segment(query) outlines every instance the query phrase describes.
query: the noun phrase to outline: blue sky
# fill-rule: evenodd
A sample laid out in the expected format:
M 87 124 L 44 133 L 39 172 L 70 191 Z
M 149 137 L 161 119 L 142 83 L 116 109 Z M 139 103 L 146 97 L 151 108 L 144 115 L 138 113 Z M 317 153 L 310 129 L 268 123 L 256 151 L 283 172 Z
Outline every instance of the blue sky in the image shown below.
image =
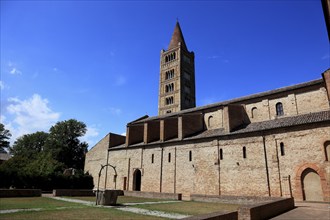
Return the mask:
M 12 141 L 19 136 L 41 130 L 46 131 L 58 121 L 74 118 L 87 124 L 88 130 L 85 140 L 92 146 L 109 132 L 121 134 L 125 133 L 127 123 L 146 114 L 153 116 L 157 115 L 160 51 L 167 48 L 178 17 L 188 49 L 195 52 L 196 88 L 197 106 L 204 105 L 321 78 L 321 74 L 329 67 L 329 44 L 320 0 L 258 1 L 5 1 L 1 0 L 1 121 L 13 135 Z

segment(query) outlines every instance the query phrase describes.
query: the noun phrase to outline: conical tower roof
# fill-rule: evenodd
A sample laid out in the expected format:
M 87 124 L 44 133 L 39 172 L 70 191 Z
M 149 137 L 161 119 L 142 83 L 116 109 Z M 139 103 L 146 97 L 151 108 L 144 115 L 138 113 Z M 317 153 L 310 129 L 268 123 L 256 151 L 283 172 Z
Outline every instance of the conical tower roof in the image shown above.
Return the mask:
M 172 37 L 170 43 L 168 47 L 168 50 L 172 49 L 178 46 L 180 41 L 181 44 L 181 46 L 184 50 L 188 51 L 187 47 L 185 43 L 183 35 L 178 21 L 177 20 L 176 24 Z

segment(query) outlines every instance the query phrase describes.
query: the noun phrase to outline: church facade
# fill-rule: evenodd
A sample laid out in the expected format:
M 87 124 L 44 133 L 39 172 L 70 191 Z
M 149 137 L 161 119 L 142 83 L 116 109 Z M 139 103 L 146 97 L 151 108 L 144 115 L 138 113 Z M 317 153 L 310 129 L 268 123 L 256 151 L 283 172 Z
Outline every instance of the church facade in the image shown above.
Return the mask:
M 145 116 L 127 124 L 126 136 L 109 133 L 86 154 L 85 171 L 90 173 L 94 178 L 95 188 L 99 182 L 100 188 L 170 193 L 182 193 L 184 198 L 188 198 L 192 194 L 215 195 L 293 197 L 297 200 L 320 201 L 330 201 L 330 69 L 322 73 L 322 78 L 299 84 L 204 106 L 196 107 L 195 84 L 194 53 L 188 51 L 179 23 L 177 21 L 168 49 L 161 51 L 158 116 L 152 117 Z M 98 177 L 101 165 L 109 164 L 115 168 L 105 167 L 98 183 Z

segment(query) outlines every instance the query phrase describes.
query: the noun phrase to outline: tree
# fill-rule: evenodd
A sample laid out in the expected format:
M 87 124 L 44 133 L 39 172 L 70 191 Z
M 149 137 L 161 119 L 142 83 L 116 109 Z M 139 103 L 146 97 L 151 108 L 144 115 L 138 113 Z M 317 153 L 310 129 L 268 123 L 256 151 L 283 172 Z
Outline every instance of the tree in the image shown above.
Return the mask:
M 13 146 L 10 150 L 11 154 L 13 154 L 13 156 L 19 156 L 24 157 L 29 159 L 33 159 L 37 157 L 39 153 L 43 151 L 44 149 L 45 143 L 49 135 L 48 133 L 42 132 L 35 132 L 35 133 L 24 135 L 15 141 Z
M 53 158 L 50 152 L 40 152 L 36 157 L 34 160 L 29 161 L 29 162 L 23 169 L 25 173 L 30 175 L 31 176 L 40 176 L 45 177 L 49 176 L 58 172 L 62 173 L 63 171 L 63 164 L 59 162 Z
M 4 128 L 6 127 L 1 123 L 0 124 L 0 152 L 4 152 L 6 148 L 9 148 L 10 142 L 8 140 L 10 139 L 11 135 L 10 131 Z
M 87 151 L 88 145 L 86 142 L 80 142 L 79 138 L 86 134 L 87 129 L 85 124 L 74 119 L 70 119 L 65 121 L 59 122 L 50 128 L 50 133 L 45 146 L 46 150 L 52 153 L 53 158 L 62 163 L 68 168 L 84 169 L 84 165 L 85 155 Z

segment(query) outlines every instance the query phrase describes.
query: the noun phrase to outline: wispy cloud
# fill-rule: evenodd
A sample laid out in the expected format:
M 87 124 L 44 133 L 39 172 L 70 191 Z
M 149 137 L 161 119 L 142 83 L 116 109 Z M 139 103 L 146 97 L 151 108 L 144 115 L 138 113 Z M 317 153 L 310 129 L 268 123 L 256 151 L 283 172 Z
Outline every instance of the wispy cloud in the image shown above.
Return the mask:
M 94 126 L 87 126 L 87 130 L 86 134 L 82 137 L 79 139 L 82 141 L 84 141 L 88 143 L 89 147 L 90 148 L 95 145 L 98 140 L 99 139 L 95 139 L 99 136 L 99 132 L 98 129 Z
M 12 134 L 12 139 L 14 140 L 20 136 L 38 131 L 47 131 L 51 126 L 57 122 L 60 116 L 60 113 L 54 111 L 48 106 L 49 102 L 47 99 L 43 99 L 39 94 L 34 94 L 33 96 L 25 100 L 21 100 L 18 98 L 9 98 L 8 101 L 10 103 L 6 109 L 9 115 L 11 115 L 13 119 L 10 121 L 3 123 L 8 127 Z M 4 121 L 6 118 L 2 116 Z
M 111 113 L 113 115 L 119 115 L 123 112 L 122 111 L 120 108 L 110 107 L 106 109 L 106 111 Z
M 5 81 L 0 81 L 0 90 L 3 90 L 9 88 L 4 82 Z
M 115 77 L 114 85 L 115 84 L 117 86 L 121 86 L 125 84 L 127 80 L 126 77 L 122 76 L 123 75 L 119 75 Z
M 9 72 L 10 74 L 15 75 L 21 75 L 22 73 L 22 71 L 18 69 L 17 64 L 16 64 L 12 62 L 8 62 Z
M 12 69 L 11 67 L 10 74 L 16 75 L 20 75 L 23 73 L 15 67 L 13 67 Z
M 219 56 L 215 55 L 207 57 L 209 59 L 216 59 L 221 58 Z
M 329 60 L 330 59 L 330 55 L 328 54 L 326 54 L 320 58 L 323 60 Z
M 221 58 L 223 57 L 218 55 L 215 55 L 207 57 L 207 59 L 213 59 L 211 60 L 220 59 L 221 61 L 221 62 L 225 63 L 229 63 L 229 60 L 224 58 Z

